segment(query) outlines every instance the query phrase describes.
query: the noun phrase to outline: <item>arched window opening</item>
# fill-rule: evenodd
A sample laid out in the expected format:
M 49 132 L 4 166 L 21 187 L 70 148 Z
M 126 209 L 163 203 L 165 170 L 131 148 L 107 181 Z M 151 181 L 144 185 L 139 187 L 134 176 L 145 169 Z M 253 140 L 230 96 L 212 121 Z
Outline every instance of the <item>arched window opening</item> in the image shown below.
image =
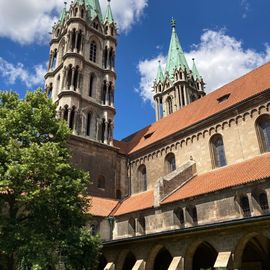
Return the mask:
M 53 85 L 51 82 L 50 84 L 47 91 L 47 96 L 50 98 L 52 98 Z
M 176 170 L 176 162 L 175 155 L 173 153 L 169 153 L 165 158 L 165 173 L 168 174 L 175 170 Z
M 106 97 L 107 87 L 107 83 L 108 82 L 104 81 L 103 85 L 102 96 L 102 100 L 104 106 L 106 103 Z
M 269 206 L 267 196 L 265 192 L 263 192 L 259 194 L 259 202 L 261 209 L 264 213 L 268 213 L 269 211 Z
M 116 199 L 121 200 L 122 199 L 122 195 L 121 190 L 117 189 L 119 190 L 116 190 Z
M 78 34 L 77 44 L 77 48 L 76 46 L 77 49 L 77 52 L 80 52 L 82 43 L 82 31 L 80 30 Z
M 60 83 L 61 77 L 59 74 L 57 78 L 56 91 L 59 91 L 60 89 Z
M 128 222 L 128 234 L 131 236 L 135 236 L 136 229 L 135 224 L 135 220 L 134 218 L 130 218 Z
M 53 70 L 56 68 L 57 58 L 57 49 L 55 49 L 53 53 L 51 67 Z
M 196 206 L 192 206 L 187 208 L 187 212 L 190 217 L 191 220 L 194 226 L 195 225 L 198 223 L 197 209 Z
M 246 244 L 242 253 L 241 262 L 241 268 L 238 269 L 255 269 L 263 270 L 270 269 L 270 240 L 262 235 L 260 235 L 250 239 Z
M 212 160 L 213 168 L 226 166 L 227 165 L 225 153 L 225 150 L 222 136 L 219 134 L 217 134 L 212 137 L 210 141 L 211 152 L 212 156 Z
M 64 108 L 63 119 L 66 121 L 68 121 L 68 115 L 69 109 L 68 111 L 68 106 L 65 106 Z
M 183 78 L 183 75 L 181 71 L 179 75 L 180 75 L 180 80 L 184 79 Z
M 80 80 L 79 75 L 79 67 L 77 66 L 74 73 L 74 91 L 76 91 L 79 86 L 79 78 Z
M 260 149 L 262 153 L 270 151 L 270 116 L 268 115 L 263 115 L 257 119 L 256 123 L 256 127 L 258 138 L 259 143 L 260 145 Z
M 106 126 L 105 119 L 102 120 L 101 129 L 101 142 L 104 143 L 105 141 L 105 128 Z
M 75 107 L 73 107 L 70 113 L 70 118 L 69 127 L 70 129 L 74 129 L 75 117 Z
M 69 91 L 71 86 L 72 80 L 72 68 L 71 64 L 68 68 L 67 77 L 67 88 Z
M 71 43 L 72 47 L 71 45 L 71 50 L 74 51 L 76 44 L 75 46 L 76 38 L 76 31 L 75 27 L 72 31 L 71 38 Z
M 108 59 L 108 49 L 106 45 L 104 52 L 104 68 L 107 69 Z
M 113 48 L 111 48 L 109 54 L 109 68 L 112 68 L 113 66 Z
M 99 28 L 99 26 L 97 22 L 95 22 L 94 21 L 93 26 L 97 31 Z
M 130 252 L 129 252 L 126 257 L 124 262 L 123 267 L 122 269 L 125 270 L 132 270 L 136 262 L 136 259 L 134 255 Z
M 91 224 L 90 227 L 90 231 L 93 236 L 95 236 L 97 233 L 97 225 L 95 224 Z
M 57 29 L 56 36 L 57 37 L 59 37 L 60 33 L 60 29 Z
M 240 206 L 242 210 L 244 218 L 245 217 L 250 217 L 251 215 L 250 207 L 249 202 L 249 200 L 247 196 L 245 195 L 243 196 L 241 196 L 240 201 Z
M 100 189 L 105 189 L 106 184 L 105 177 L 103 176 L 99 176 L 98 178 L 97 187 Z
M 174 215 L 174 224 L 180 226 L 184 225 L 185 221 L 184 217 L 184 213 L 183 209 L 179 207 L 180 208 L 175 209 L 173 213 Z
M 140 217 L 137 222 L 137 233 L 141 235 L 144 235 L 145 233 L 145 227 L 146 227 L 145 223 L 145 219 L 144 217 Z
M 82 9 L 81 12 L 81 18 L 84 18 L 84 9 Z
M 74 12 L 74 16 L 76 17 L 78 13 L 78 8 L 76 8 Z
M 163 118 L 163 105 L 162 100 L 160 97 L 159 104 L 159 112 L 160 118 Z
M 183 106 L 187 105 L 185 103 L 185 93 L 184 88 L 185 87 L 181 86 L 180 91 L 181 96 L 181 100 L 182 106 Z M 182 74 L 181 72 L 180 74 Z
M 86 135 L 89 136 L 91 135 L 91 113 L 89 113 L 87 114 L 86 125 Z
M 92 97 L 93 95 L 94 86 L 95 78 L 94 74 L 91 74 L 90 76 L 89 91 L 89 96 Z
M 108 26 L 106 26 L 105 29 L 105 35 L 109 34 L 108 33 Z
M 109 106 L 111 106 L 112 100 L 112 82 L 109 83 L 108 92 Z
M 90 47 L 90 61 L 95 62 L 96 62 L 97 48 L 96 42 L 94 41 L 92 41 Z
M 155 259 L 154 266 L 153 270 L 167 270 L 169 267 L 173 258 L 172 257 L 170 253 L 167 249 L 163 248 L 162 248 L 157 255 Z
M 200 244 L 196 250 L 193 256 L 192 265 L 192 270 L 210 269 L 214 269 L 214 266 L 218 253 L 211 245 L 206 242 Z
M 167 108 L 168 114 L 169 114 L 173 113 L 173 109 L 172 98 L 169 96 L 166 101 L 167 103 Z
M 140 191 L 146 191 L 147 189 L 147 175 L 146 166 L 143 164 L 139 166 L 138 171 L 138 182 L 139 180 Z

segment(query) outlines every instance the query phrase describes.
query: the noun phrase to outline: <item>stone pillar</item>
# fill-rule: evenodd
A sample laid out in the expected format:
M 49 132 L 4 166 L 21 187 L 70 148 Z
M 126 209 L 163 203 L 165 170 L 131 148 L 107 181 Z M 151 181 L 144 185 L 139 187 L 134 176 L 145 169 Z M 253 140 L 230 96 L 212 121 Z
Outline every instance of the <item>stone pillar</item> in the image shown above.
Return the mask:
M 75 71 L 75 67 L 72 67 L 72 75 L 71 82 L 71 86 L 69 90 L 75 90 L 74 87 L 74 83 Z
M 174 257 L 168 269 L 169 270 L 184 270 L 184 262 L 183 257 L 179 256 L 180 257 Z
M 179 90 L 179 86 L 177 86 L 176 89 L 176 105 L 178 111 L 180 108 L 180 97 Z
M 69 31 L 68 36 L 68 52 L 72 52 L 72 40 L 73 32 Z
M 155 104 L 156 116 L 156 120 L 157 122 L 160 118 L 160 114 L 159 116 L 160 112 L 160 108 L 158 98 L 155 100 Z
M 105 270 L 115 270 L 115 264 L 112 262 L 109 263 L 108 262 L 104 269 Z
M 100 119 L 97 118 L 96 123 L 96 141 L 99 141 L 99 137 L 100 123 Z
M 69 127 L 71 116 L 71 108 L 69 108 L 68 111 L 68 116 L 67 123 Z
M 108 92 L 109 88 L 109 84 L 110 83 L 106 82 L 106 86 L 105 101 L 105 105 L 107 105 L 108 107 L 109 103 L 109 90 Z
M 49 62 L 48 67 L 48 68 L 49 73 L 51 71 L 52 63 L 53 56 L 53 52 L 50 52 Z
M 135 264 L 132 269 L 133 270 L 145 270 L 145 266 L 146 264 L 144 260 L 137 260 Z
M 111 96 L 111 107 L 114 107 L 114 90 L 112 87 Z
M 184 91 L 184 95 L 185 107 L 188 103 L 187 102 L 187 93 L 185 85 L 183 89 L 184 89 L 183 93 Z
M 105 121 L 105 125 L 104 138 L 104 144 L 108 144 L 108 121 Z
M 84 48 L 84 44 L 85 40 L 84 35 L 81 34 L 81 43 L 80 50 L 80 54 L 83 55 L 84 51 L 83 53 Z
M 65 89 L 66 85 L 66 68 L 64 68 L 62 72 L 62 79 L 61 90 Z

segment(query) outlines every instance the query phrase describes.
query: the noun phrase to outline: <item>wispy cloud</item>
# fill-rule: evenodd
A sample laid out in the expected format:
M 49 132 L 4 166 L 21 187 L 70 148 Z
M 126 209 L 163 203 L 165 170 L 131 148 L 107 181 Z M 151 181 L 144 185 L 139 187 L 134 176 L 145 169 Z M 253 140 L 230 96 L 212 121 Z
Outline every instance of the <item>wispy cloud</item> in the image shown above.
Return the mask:
M 25 85 L 30 91 L 31 89 L 29 88 L 38 87 L 43 87 L 44 83 L 44 76 L 47 70 L 46 69 L 46 64 L 41 64 L 34 66 L 32 70 L 28 70 L 22 63 L 18 63 L 14 64 L 7 61 L 0 57 L 0 77 L 1 77 L 6 80 L 7 84 L 12 85 L 13 85 L 18 82 L 19 82 Z
M 247 18 L 248 14 L 250 10 L 250 4 L 248 0 L 241 0 L 241 6 L 242 10 L 243 14 L 242 12 L 242 17 L 243 19 Z

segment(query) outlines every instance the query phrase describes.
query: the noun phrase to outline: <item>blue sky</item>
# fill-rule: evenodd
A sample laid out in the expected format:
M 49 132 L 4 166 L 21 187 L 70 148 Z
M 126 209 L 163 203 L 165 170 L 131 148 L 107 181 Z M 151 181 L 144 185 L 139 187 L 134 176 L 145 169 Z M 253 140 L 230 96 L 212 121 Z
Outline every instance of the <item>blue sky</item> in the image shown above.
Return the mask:
M 191 0 L 187 1 L 177 0 L 112 0 L 111 5 L 120 31 L 118 39 L 117 60 L 116 107 L 117 111 L 115 122 L 115 136 L 118 140 L 149 124 L 154 121 L 154 111 L 151 104 L 151 85 L 156 73 L 158 59 L 165 65 L 171 32 L 170 19 L 174 17 L 177 23 L 177 32 L 189 62 L 195 56 L 197 65 L 207 84 L 206 92 L 209 92 L 260 65 L 270 60 L 270 53 L 269 16 L 270 0 Z M 0 89 L 13 89 L 23 96 L 27 89 L 31 90 L 43 85 L 43 77 L 48 59 L 49 44 L 49 36 L 50 26 L 63 5 L 63 0 L 0 0 Z M 100 0 L 102 6 L 106 6 L 106 0 Z

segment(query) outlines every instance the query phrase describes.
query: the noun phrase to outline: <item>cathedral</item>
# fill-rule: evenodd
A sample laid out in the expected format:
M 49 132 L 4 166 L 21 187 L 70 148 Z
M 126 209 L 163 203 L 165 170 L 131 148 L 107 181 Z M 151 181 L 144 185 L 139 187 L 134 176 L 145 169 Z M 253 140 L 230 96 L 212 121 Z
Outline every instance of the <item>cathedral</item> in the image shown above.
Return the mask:
M 117 41 L 117 30 L 109 0 L 106 11 L 103 15 L 98 0 L 74 0 L 70 6 L 64 8 L 58 21 L 53 27 L 51 40 L 48 72 L 45 76 L 45 90 L 57 106 L 57 116 L 67 121 L 72 133 L 69 142 L 73 164 L 91 173 L 91 183 L 88 188 L 88 195 L 91 201 L 89 227 L 93 234 L 99 234 L 103 244 L 98 270 L 204 270 L 208 269 L 249 270 L 270 270 L 270 217 L 269 213 L 270 181 L 270 62 L 208 94 L 204 93 L 205 83 L 193 59 L 193 67 L 189 66 L 179 40 L 175 20 L 171 24 L 171 37 L 165 70 L 157 63 L 157 75 L 153 85 L 153 96 L 157 121 L 120 141 L 114 140 L 114 117 L 116 110 L 114 103 L 116 73 L 115 64 Z

